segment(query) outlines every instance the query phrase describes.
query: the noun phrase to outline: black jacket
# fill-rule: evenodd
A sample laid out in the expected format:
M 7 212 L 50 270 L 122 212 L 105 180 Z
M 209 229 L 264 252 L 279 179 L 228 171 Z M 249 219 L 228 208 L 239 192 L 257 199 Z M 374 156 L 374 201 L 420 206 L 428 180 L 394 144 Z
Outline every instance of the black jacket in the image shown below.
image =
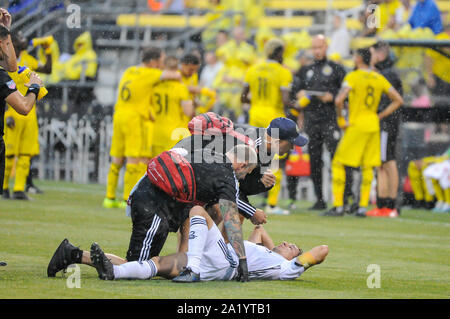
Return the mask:
M 331 92 L 335 98 L 339 91 L 346 73 L 344 67 L 334 62 L 324 59 L 325 60 L 316 61 L 312 64 L 307 66 L 301 67 L 299 71 L 295 74 L 291 94 L 291 99 L 296 100 L 296 94 L 301 90 L 308 90 L 326 92 Z M 336 114 L 334 102 L 324 103 L 320 101 L 317 97 L 312 97 L 309 105 L 304 109 L 305 121 L 305 128 L 311 125 L 323 124 L 327 124 L 331 121 L 336 121 Z

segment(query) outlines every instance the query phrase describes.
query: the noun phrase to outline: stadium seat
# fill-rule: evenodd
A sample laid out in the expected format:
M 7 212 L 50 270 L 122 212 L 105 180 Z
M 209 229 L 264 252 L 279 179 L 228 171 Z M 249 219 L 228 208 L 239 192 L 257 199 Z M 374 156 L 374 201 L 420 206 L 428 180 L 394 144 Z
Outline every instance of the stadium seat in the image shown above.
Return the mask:
M 328 9 L 328 0 L 272 0 L 267 2 L 266 7 L 267 9 L 278 10 L 286 10 L 293 9 L 291 10 L 314 11 L 320 11 Z M 331 8 L 337 10 L 345 10 L 357 7 L 363 4 L 363 0 L 333 0 Z
M 159 15 L 143 14 L 139 15 L 133 14 L 123 14 L 118 16 L 116 21 L 117 25 L 122 26 L 126 26 L 131 27 L 135 26 L 142 27 L 147 27 L 174 28 L 197 27 L 201 27 L 205 25 L 207 21 L 204 16 L 185 16 L 163 15 Z
M 266 16 L 261 19 L 261 25 L 269 28 L 276 29 L 281 29 L 285 28 L 294 29 L 307 28 L 313 25 L 313 16 L 296 16 L 288 18 L 284 16 Z

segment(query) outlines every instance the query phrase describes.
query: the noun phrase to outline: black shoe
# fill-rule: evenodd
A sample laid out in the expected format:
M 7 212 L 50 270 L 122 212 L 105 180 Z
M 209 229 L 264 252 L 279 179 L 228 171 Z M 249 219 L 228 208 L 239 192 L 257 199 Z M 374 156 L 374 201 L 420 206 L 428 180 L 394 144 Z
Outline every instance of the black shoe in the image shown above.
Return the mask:
M 70 265 L 76 262 L 73 258 L 72 250 L 79 249 L 73 245 L 69 242 L 66 237 L 60 244 L 53 255 L 50 261 L 47 269 L 47 273 L 48 277 L 55 277 L 56 273 L 62 270 L 64 270 Z
M 2 261 L 0 261 L 0 266 L 7 266 L 7 263 Z
M 174 282 L 186 283 L 195 282 L 199 282 L 200 280 L 200 275 L 195 273 L 189 268 L 184 268 L 180 274 L 176 277 L 171 280 Z
M 364 210 L 360 210 L 358 209 L 354 214 L 355 217 L 362 217 L 362 218 L 366 217 L 366 211 Z
M 9 189 L 4 189 L 3 191 L 2 198 L 5 199 L 10 199 L 10 194 Z
M 340 217 L 344 216 L 344 210 L 338 211 L 336 207 L 334 207 L 328 211 L 327 211 L 323 213 L 319 215 L 321 216 L 327 216 Z
M 25 192 L 21 191 L 15 191 L 17 192 L 13 192 L 13 194 L 12 198 L 16 200 L 30 200 L 30 199 L 26 194 Z
M 92 243 L 90 251 L 91 257 L 91 261 L 93 265 L 96 269 L 98 273 L 100 279 L 105 280 L 114 280 L 114 270 L 113 265 L 109 259 L 106 256 L 103 251 L 97 243 Z
M 30 184 L 26 186 L 26 191 L 27 193 L 36 194 L 43 194 L 44 192 L 36 186 L 34 184 Z
M 312 206 L 307 210 L 322 210 L 327 209 L 327 204 L 322 200 L 317 201 L 313 206 Z
M 350 207 L 348 211 L 348 214 L 354 214 L 358 212 L 359 207 L 358 203 L 353 203 Z
M 428 209 L 426 210 L 430 210 L 434 208 L 435 207 L 435 203 L 433 202 L 424 202 L 424 204 L 423 208 Z

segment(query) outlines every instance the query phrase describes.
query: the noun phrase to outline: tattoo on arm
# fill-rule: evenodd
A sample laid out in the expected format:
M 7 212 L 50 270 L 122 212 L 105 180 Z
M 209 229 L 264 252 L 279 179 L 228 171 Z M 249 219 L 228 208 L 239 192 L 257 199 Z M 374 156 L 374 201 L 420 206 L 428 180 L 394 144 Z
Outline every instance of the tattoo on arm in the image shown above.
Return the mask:
M 242 230 L 237 207 L 236 203 L 228 200 L 220 199 L 219 202 L 219 208 L 223 218 L 224 225 L 229 241 L 234 249 L 239 259 L 246 257 L 244 247 Z

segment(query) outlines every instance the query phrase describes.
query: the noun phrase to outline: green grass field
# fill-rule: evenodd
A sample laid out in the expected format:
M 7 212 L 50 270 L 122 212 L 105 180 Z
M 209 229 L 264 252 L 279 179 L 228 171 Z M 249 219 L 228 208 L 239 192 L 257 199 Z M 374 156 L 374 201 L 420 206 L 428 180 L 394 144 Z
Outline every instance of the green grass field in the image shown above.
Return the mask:
M 351 216 L 340 218 L 321 217 L 305 210 L 311 203 L 301 202 L 299 210 L 288 216 L 270 215 L 266 228 L 277 243 L 283 240 L 296 243 L 305 250 L 320 244 L 327 244 L 331 250 L 327 259 L 322 265 L 311 268 L 295 281 L 255 281 L 246 283 L 230 282 L 211 282 L 182 285 L 160 278 L 144 281 L 120 281 L 106 282 L 98 279 L 95 269 L 81 264 L 81 288 L 67 288 L 66 279 L 59 273 L 56 278 L 46 278 L 46 268 L 54 251 L 64 237 L 84 249 L 88 249 L 93 241 L 97 241 L 106 251 L 122 256 L 126 254 L 131 228 L 131 222 L 122 209 L 106 210 L 101 205 L 104 193 L 104 185 L 82 185 L 60 182 L 39 181 L 38 185 L 46 192 L 42 195 L 32 195 L 34 200 L 27 202 L 0 199 L 0 258 L 9 264 L 5 267 L 0 267 L 0 299 L 11 298 L 154 298 L 158 299 L 225 298 L 285 299 L 296 298 L 450 298 L 450 215 L 416 210 L 403 210 L 400 218 L 394 219 L 372 218 L 359 219 Z M 371 264 L 379 265 L 381 272 L 381 288 L 367 288 L 367 267 Z M 175 252 L 176 236 L 171 232 L 162 254 Z M 248 236 L 253 226 L 247 220 L 244 224 L 244 236 Z

